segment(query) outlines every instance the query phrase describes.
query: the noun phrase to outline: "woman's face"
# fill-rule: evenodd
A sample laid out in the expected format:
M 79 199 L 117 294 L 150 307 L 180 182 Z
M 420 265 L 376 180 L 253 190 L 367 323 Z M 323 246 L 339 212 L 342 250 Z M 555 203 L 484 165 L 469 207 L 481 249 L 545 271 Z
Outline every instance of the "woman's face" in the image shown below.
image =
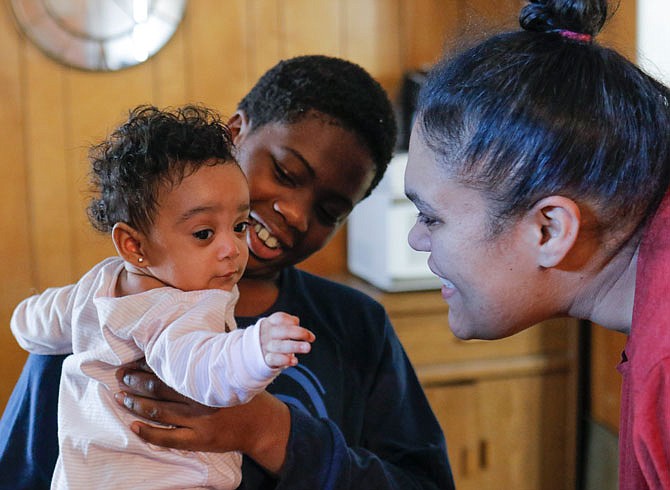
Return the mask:
M 328 118 L 313 113 L 294 124 L 270 123 L 252 131 L 253 121 L 232 126 L 237 133 L 235 140 L 238 151 L 236 157 L 249 182 L 251 205 L 251 216 L 248 238 L 250 254 L 246 277 L 275 277 L 283 267 L 298 263 L 322 248 L 342 224 L 355 205 L 363 198 L 374 177 L 375 166 L 370 154 L 353 133 L 331 122 Z
M 430 270 L 442 280 L 441 295 L 449 305 L 449 324 L 456 337 L 466 339 L 472 338 L 491 339 L 509 336 L 543 319 L 542 299 L 538 294 L 538 268 L 532 254 L 531 238 L 523 218 L 511 224 L 498 234 L 492 235 L 490 228 L 489 205 L 481 192 L 465 186 L 447 174 L 415 128 L 412 134 L 405 177 L 405 191 L 419 211 L 417 221 L 409 233 L 409 245 L 416 250 L 430 252 L 428 263 Z

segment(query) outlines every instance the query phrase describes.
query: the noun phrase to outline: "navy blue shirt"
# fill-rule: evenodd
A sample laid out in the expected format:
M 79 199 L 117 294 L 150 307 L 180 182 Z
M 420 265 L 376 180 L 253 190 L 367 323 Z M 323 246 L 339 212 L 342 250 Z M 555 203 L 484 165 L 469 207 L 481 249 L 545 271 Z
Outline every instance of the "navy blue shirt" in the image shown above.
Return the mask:
M 285 311 L 299 317 L 301 324 L 315 333 L 316 339 L 309 354 L 300 356 L 300 365 L 284 371 L 267 389 L 287 404 L 291 414 L 291 428 L 286 461 L 278 480 L 269 476 L 252 461 L 245 458 L 241 490 L 283 489 L 337 490 L 350 489 L 430 489 L 449 490 L 454 488 L 443 435 L 412 368 L 382 306 L 359 291 L 289 267 L 281 275 L 279 300 L 264 316 L 275 311 Z M 57 454 L 57 399 L 62 356 L 44 356 L 30 355 L 0 423 L 0 489 L 48 489 Z M 252 324 L 257 318 L 237 318 L 241 328 Z

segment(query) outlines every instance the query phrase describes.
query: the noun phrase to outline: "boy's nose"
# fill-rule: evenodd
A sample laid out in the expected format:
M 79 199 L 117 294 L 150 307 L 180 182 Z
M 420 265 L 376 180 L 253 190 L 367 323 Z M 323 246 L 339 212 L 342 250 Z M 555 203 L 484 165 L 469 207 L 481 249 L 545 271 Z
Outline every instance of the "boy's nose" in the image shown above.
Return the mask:
M 278 200 L 274 202 L 273 209 L 277 212 L 282 215 L 287 224 L 302 233 L 304 233 L 308 230 L 309 216 L 310 212 L 309 205 L 304 199 L 300 199 L 299 195 L 295 195 L 292 199 Z

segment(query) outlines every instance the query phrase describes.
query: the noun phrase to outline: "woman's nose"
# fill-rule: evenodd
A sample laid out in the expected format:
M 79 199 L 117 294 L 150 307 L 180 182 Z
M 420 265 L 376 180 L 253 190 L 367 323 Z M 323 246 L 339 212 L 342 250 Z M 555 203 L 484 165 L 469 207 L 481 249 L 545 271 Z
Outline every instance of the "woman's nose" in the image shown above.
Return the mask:
M 424 226 L 417 222 L 413 225 L 408 234 L 408 242 L 411 248 L 418 251 L 425 252 L 430 252 L 430 239 L 429 235 L 426 231 Z
M 302 199 L 297 195 L 292 198 L 292 199 L 280 200 L 275 201 L 272 208 L 278 213 L 282 215 L 285 221 L 292 227 L 296 229 L 300 232 L 304 233 L 308 230 L 309 216 L 309 204 L 306 199 Z

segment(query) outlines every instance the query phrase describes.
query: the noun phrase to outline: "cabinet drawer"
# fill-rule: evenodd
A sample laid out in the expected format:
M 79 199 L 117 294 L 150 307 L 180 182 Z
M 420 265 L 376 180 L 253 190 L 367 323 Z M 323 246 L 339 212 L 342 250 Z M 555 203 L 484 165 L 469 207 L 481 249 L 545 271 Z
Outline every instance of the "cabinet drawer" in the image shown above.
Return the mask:
M 557 319 L 543 322 L 513 336 L 495 341 L 473 340 L 461 340 L 454 336 L 449 328 L 446 313 L 405 316 L 395 316 L 391 318 L 396 331 L 414 366 L 429 364 L 439 364 L 471 360 L 506 357 L 563 351 L 568 347 L 569 337 L 568 329 L 574 329 L 576 321 L 569 319 Z

